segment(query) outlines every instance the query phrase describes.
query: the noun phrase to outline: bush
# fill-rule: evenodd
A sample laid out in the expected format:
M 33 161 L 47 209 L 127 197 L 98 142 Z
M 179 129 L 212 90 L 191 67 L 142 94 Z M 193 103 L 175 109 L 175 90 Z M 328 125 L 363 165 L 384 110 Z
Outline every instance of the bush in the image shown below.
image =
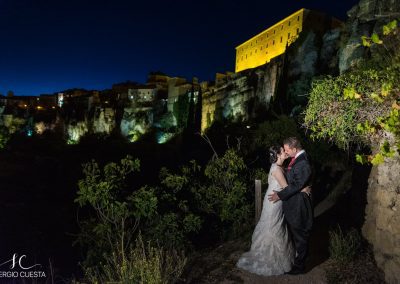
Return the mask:
M 331 140 L 346 151 L 354 145 L 369 146 L 373 151 L 373 155 L 357 155 L 357 161 L 363 163 L 370 162 L 374 165 L 383 162 L 385 157 L 392 157 L 396 148 L 400 151 L 400 102 L 399 91 L 400 79 L 398 75 L 400 71 L 400 53 L 398 47 L 400 40 L 400 30 L 397 26 L 397 22 L 393 21 L 388 25 L 383 27 L 384 41 L 380 40 L 378 34 L 373 34 L 371 38 L 363 37 L 363 43 L 368 46 L 373 45 L 375 49 L 371 49 L 372 58 L 365 60 L 353 69 L 346 72 L 336 77 L 329 76 L 315 79 L 312 84 L 310 98 L 305 115 L 303 126 L 311 131 L 311 138 Z
M 119 252 L 113 252 L 105 261 L 95 268 L 89 268 L 85 269 L 86 278 L 92 283 L 150 283 L 154 284 L 163 283 L 175 283 L 179 278 L 182 273 L 187 260 L 183 252 L 178 252 L 174 250 L 166 250 L 158 246 L 152 246 L 149 241 L 146 245 L 139 234 L 136 240 L 135 247 L 127 254 L 126 258 L 121 258 Z
M 344 264 L 348 263 L 353 260 L 355 256 L 359 253 L 361 242 L 361 238 L 359 232 L 353 228 L 345 234 L 343 232 L 339 226 L 336 230 L 329 232 L 330 239 L 329 240 L 329 250 L 331 258 L 339 264 Z
M 128 191 L 127 179 L 129 174 L 139 171 L 139 160 L 134 160 L 128 156 L 119 163 L 108 163 L 102 170 L 94 160 L 83 165 L 84 178 L 79 181 L 79 187 L 78 196 L 75 201 L 82 207 L 86 206 L 89 210 L 89 217 L 80 222 L 81 230 L 77 237 L 77 242 L 89 249 L 84 266 L 95 265 L 103 259 L 108 257 L 112 253 L 117 253 L 123 260 L 130 245 L 130 240 L 134 239 L 135 231 L 139 224 L 139 220 L 145 218 L 149 218 L 154 215 L 157 207 L 157 199 L 154 195 L 154 192 L 145 187 L 139 189 L 133 192 Z

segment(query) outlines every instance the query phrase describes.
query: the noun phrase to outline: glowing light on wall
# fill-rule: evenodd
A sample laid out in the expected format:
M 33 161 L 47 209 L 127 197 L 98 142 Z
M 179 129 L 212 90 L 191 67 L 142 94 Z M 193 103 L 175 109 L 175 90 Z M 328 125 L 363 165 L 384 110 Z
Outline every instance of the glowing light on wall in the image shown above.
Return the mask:
M 63 106 L 64 100 L 64 94 L 62 93 L 58 93 L 57 103 L 60 108 Z
M 286 51 L 286 47 L 292 44 L 297 39 L 300 32 L 302 31 L 304 14 L 307 10 L 301 9 L 267 29 L 238 46 L 236 48 L 236 57 L 235 72 L 257 67 L 267 63 L 273 58 L 282 54 Z
M 175 134 L 173 133 L 169 133 L 161 132 L 161 131 L 157 133 L 157 143 L 159 144 L 163 144 L 167 142 L 173 138 Z

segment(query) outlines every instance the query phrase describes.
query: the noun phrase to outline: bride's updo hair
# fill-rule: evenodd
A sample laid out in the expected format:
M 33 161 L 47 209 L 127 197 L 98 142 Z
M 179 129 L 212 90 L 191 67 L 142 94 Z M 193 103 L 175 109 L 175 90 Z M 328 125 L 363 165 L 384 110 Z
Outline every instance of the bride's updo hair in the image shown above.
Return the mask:
M 278 158 L 277 156 L 281 153 L 281 146 L 277 145 L 275 145 L 270 147 L 268 153 L 269 151 L 269 159 L 271 164 L 274 163 L 276 163 Z

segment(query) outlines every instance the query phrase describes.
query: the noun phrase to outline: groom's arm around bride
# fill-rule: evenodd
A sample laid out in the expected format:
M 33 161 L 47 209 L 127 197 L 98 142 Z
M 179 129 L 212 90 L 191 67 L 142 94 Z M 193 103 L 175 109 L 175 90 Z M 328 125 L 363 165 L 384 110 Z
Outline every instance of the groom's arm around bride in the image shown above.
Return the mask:
M 308 240 L 313 221 L 313 211 L 310 197 L 305 193 L 301 192 L 303 188 L 307 186 L 311 180 L 311 167 L 307 155 L 303 149 L 299 140 L 295 137 L 291 137 L 284 140 L 284 147 L 285 151 L 292 159 L 286 174 L 288 185 L 284 189 L 269 196 L 269 200 L 272 201 L 282 200 L 282 206 L 285 218 L 289 226 L 295 245 L 297 254 L 291 274 L 296 274 L 303 273 L 305 266 L 305 260 L 308 249 Z

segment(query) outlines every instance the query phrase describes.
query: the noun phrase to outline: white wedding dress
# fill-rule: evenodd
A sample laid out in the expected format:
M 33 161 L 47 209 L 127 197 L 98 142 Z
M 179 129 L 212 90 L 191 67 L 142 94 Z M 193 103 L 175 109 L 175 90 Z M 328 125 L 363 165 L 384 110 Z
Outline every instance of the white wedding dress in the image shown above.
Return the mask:
M 272 172 L 276 169 L 277 165 L 272 163 L 268 178 L 268 182 L 269 186 L 264 198 L 262 211 L 260 219 L 252 235 L 252 243 L 250 251 L 243 254 L 238 261 L 236 265 L 240 268 L 255 274 L 267 276 L 274 275 L 279 275 L 291 270 L 295 254 L 293 246 L 290 240 L 282 209 L 282 202 L 280 201 L 273 203 L 268 200 L 268 194 L 272 194 L 274 190 L 279 191 L 280 187 L 276 179 L 272 176 Z

